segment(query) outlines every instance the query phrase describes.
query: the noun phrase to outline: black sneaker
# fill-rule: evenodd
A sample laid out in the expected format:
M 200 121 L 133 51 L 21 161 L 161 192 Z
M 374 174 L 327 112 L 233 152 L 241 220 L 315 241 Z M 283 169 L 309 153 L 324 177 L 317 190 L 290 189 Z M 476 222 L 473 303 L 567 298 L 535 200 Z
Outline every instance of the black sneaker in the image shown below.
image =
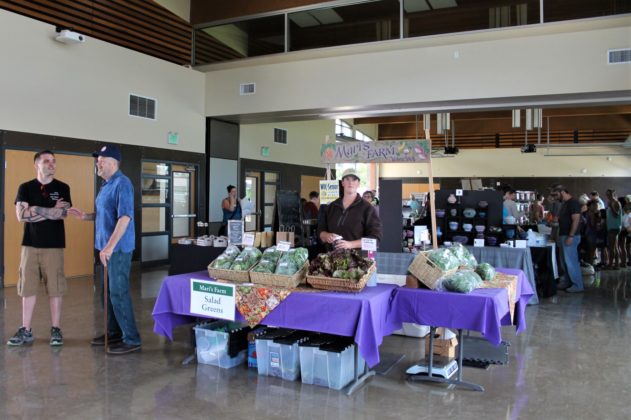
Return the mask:
M 56 327 L 51 327 L 51 331 L 50 346 L 59 346 L 63 345 L 63 337 L 60 328 Z
M 94 338 L 90 341 L 90 344 L 94 346 L 104 346 L 105 344 L 105 337 L 106 336 L 102 335 Z M 122 341 L 122 334 L 115 334 L 113 335 L 108 335 L 108 344 L 112 344 L 119 343 Z
M 7 345 L 12 346 L 20 346 L 27 345 L 32 343 L 34 339 L 31 328 L 27 330 L 25 327 L 20 327 L 15 334 L 15 335 L 8 340 Z
M 108 346 L 107 351 L 108 354 L 117 355 L 121 355 L 137 351 L 141 349 L 141 344 L 128 344 L 124 342 L 120 343 L 112 346 Z

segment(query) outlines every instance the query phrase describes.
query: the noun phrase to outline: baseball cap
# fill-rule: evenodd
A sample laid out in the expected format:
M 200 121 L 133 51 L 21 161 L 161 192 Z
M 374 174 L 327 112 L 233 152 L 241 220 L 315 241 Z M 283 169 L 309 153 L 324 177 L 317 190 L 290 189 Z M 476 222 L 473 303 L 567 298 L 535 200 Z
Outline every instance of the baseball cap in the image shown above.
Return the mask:
M 115 159 L 120 162 L 121 160 L 121 154 L 119 149 L 116 145 L 110 144 L 106 144 L 97 152 L 92 153 L 93 158 L 94 157 L 107 157 Z
M 358 179 L 359 180 L 361 179 L 357 172 L 354 168 L 347 168 L 343 173 L 341 179 L 343 179 L 348 176 L 352 176 Z

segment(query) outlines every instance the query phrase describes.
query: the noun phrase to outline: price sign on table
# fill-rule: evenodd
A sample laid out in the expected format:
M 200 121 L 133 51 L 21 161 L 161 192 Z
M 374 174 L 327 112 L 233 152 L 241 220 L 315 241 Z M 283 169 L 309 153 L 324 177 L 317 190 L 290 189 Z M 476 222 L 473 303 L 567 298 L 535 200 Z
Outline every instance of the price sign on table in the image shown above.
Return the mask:
M 291 243 L 287 241 L 279 241 L 276 247 L 277 250 L 280 251 L 286 252 L 287 250 L 288 252 L 291 247 Z
M 243 235 L 242 244 L 243 246 L 247 246 L 251 247 L 254 246 L 255 238 L 255 234 L 251 233 L 244 233 Z
M 361 249 L 365 251 L 377 251 L 377 240 L 374 238 L 361 238 Z

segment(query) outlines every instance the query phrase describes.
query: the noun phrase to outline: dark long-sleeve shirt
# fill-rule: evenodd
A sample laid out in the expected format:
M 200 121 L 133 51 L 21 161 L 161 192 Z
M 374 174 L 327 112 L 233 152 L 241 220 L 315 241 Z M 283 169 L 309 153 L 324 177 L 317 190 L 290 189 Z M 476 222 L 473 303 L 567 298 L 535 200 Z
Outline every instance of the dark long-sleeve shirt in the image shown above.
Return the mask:
M 341 236 L 347 241 L 352 241 L 360 239 L 363 237 L 374 238 L 380 241 L 382 237 L 382 226 L 381 221 L 374 208 L 371 204 L 364 200 L 358 193 L 355 201 L 346 209 L 343 208 L 342 197 L 329 204 L 319 221 L 318 228 L 318 235 L 323 231 L 337 234 Z

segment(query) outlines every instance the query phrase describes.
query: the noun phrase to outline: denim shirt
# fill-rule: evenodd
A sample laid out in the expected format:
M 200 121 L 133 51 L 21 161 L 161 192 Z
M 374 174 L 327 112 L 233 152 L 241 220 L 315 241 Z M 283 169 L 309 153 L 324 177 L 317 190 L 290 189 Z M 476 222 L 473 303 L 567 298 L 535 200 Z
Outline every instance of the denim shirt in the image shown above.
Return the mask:
M 127 216 L 131 219 L 126 230 L 114 249 L 114 252 L 119 251 L 127 253 L 132 252 L 135 248 L 134 205 L 134 190 L 131 181 L 119 169 L 111 178 L 103 183 L 96 199 L 96 226 L 95 248 L 101 250 L 105 247 L 109 239 L 113 233 L 118 220 L 123 216 Z

